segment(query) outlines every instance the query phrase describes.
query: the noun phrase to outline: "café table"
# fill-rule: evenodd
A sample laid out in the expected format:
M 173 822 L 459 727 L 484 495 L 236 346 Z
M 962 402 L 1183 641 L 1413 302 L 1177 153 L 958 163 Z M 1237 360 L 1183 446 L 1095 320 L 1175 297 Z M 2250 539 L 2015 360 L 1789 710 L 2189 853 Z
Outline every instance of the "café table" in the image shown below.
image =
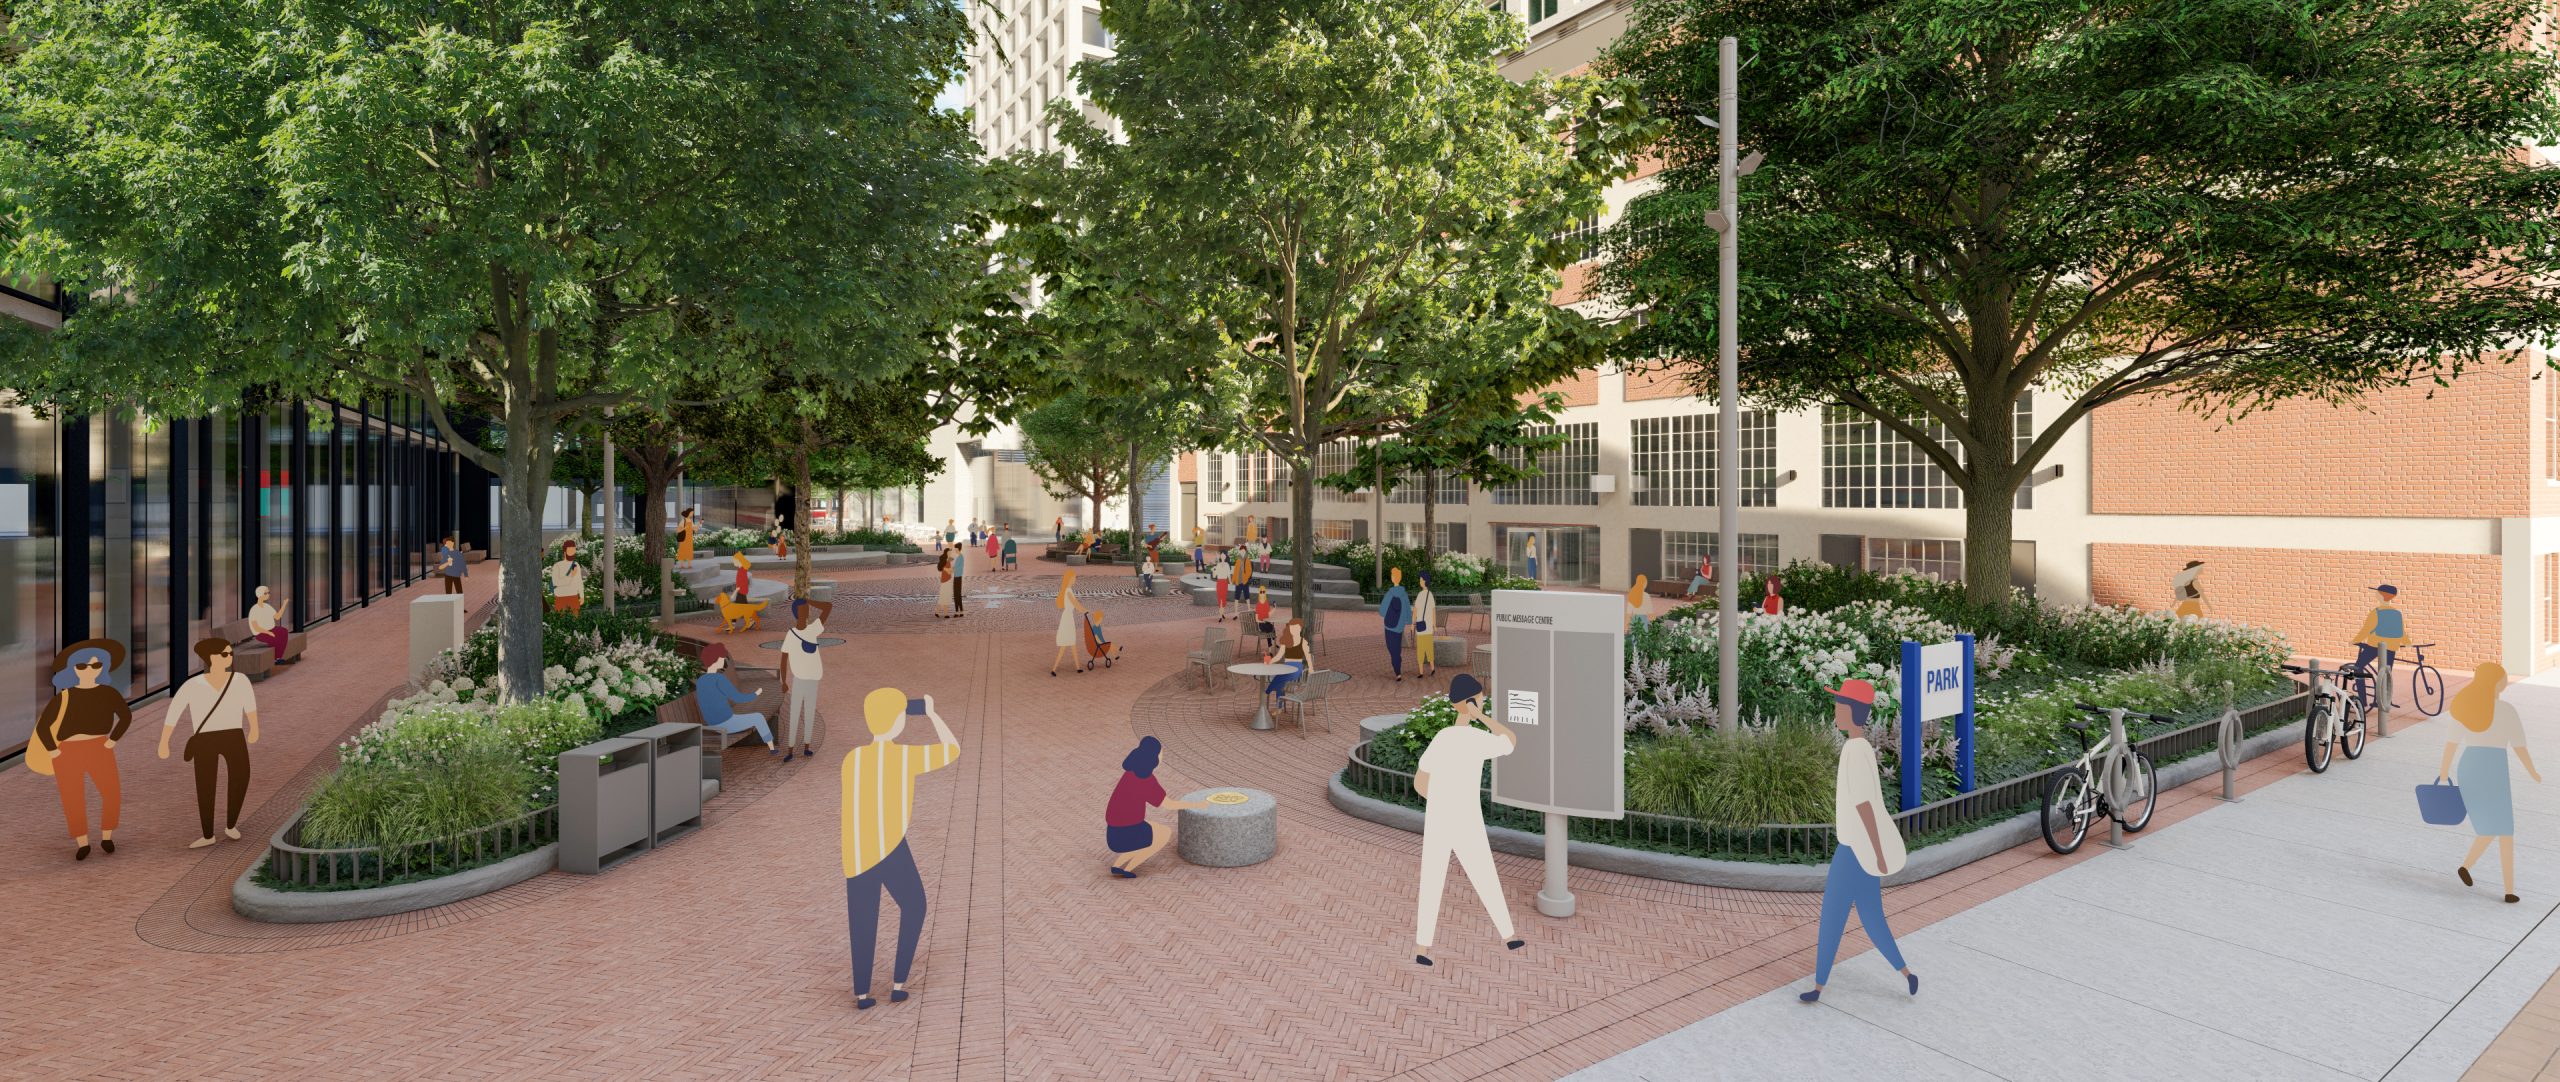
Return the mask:
M 1258 685 L 1266 684 L 1270 678 L 1297 672 L 1298 666 L 1291 664 L 1251 662 L 1228 665 L 1229 672 L 1256 680 Z M 1268 731 L 1277 728 L 1269 712 L 1269 695 L 1266 687 L 1256 690 L 1257 711 L 1249 728 L 1258 731 Z

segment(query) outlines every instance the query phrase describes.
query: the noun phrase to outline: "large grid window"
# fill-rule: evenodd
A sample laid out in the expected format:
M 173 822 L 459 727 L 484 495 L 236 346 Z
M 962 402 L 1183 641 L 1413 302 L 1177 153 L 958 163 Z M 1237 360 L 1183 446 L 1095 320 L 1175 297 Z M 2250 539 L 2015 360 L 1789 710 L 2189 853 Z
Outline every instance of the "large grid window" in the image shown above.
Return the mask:
M 1422 523 L 1391 520 L 1384 525 L 1387 544 L 1410 547 L 1421 547 Z M 1432 548 L 1437 552 L 1451 551 L 1452 523 L 1444 521 L 1434 521 L 1431 532 Z
M 1210 502 L 1225 502 L 1227 498 L 1224 482 L 1224 465 L 1228 456 L 1220 452 L 1206 452 L 1201 456 L 1205 461 L 1205 483 L 1202 489 L 1203 497 Z
M 1632 502 L 1638 506 L 1715 506 L 1718 491 L 1717 414 L 1702 413 L 1638 419 L 1631 422 L 1631 473 L 1639 482 Z M 1776 416 L 1773 410 L 1750 410 L 1741 412 L 1740 443 L 1742 469 L 1740 506 L 1774 506 L 1776 482 Z
M 1713 505 L 1716 440 L 1713 419 L 1703 412 L 1670 416 L 1637 418 L 1631 422 L 1630 471 L 1636 481 L 1632 502 L 1638 506 L 1692 507 Z
M 1603 231 L 1601 225 L 1601 216 L 1597 213 L 1580 218 L 1573 227 L 1553 235 L 1553 239 L 1567 245 L 1576 262 L 1587 262 L 1598 258 L 1601 254 Z
M 1493 493 L 1496 505 L 1597 505 L 1597 496 L 1590 491 L 1590 478 L 1598 471 L 1597 423 L 1582 423 L 1557 426 L 1540 426 L 1529 431 L 1535 436 L 1560 432 L 1566 437 L 1562 446 L 1539 456 L 1536 465 L 1540 475 L 1500 487 Z M 1516 449 L 1504 451 L 1504 462 L 1516 468 L 1525 464 L 1526 456 Z
M 1868 537 L 1864 543 L 1864 562 L 1866 570 L 1879 573 L 1907 570 L 1921 573 L 1946 581 L 1960 581 L 1963 577 L 1963 544 L 1962 540 L 1904 539 Z
M 1530 23 L 1535 24 L 1554 17 L 1558 13 L 1560 0 L 1527 0 L 1527 18 Z
M 1452 472 L 1439 472 L 1437 476 L 1437 495 L 1431 502 L 1442 505 L 1463 505 L 1469 502 L 1468 487 L 1464 477 Z M 1399 482 L 1388 503 L 1419 505 L 1425 502 L 1426 487 L 1422 475 L 1408 472 Z
M 1320 480 L 1337 475 L 1354 473 L 1357 465 L 1354 450 L 1350 443 L 1339 441 L 1319 447 L 1316 475 Z M 1348 493 L 1332 490 L 1331 495 L 1346 502 L 1365 503 L 1370 498 L 1366 490 Z
M 1872 418 L 1847 406 L 1828 406 L 1824 416 L 1823 504 L 1827 507 L 1952 508 L 1962 507 L 1962 493 L 1936 464 L 1928 460 L 1919 449 Z M 1952 439 L 1943 423 L 1923 417 L 1912 422 L 1933 439 L 1946 443 Z
M 1319 543 L 1328 544 L 1347 543 L 1355 539 L 1356 527 L 1353 520 L 1339 519 L 1318 519 L 1315 523 L 1315 538 Z
M 1695 573 L 1702 560 L 1712 561 L 1719 555 L 1721 535 L 1713 531 L 1662 531 L 1662 574 L 1665 580 L 1684 582 Z M 1774 534 L 1743 533 L 1738 535 L 1737 557 L 1741 574 L 1755 574 L 1777 570 L 1780 565 L 1779 537 Z

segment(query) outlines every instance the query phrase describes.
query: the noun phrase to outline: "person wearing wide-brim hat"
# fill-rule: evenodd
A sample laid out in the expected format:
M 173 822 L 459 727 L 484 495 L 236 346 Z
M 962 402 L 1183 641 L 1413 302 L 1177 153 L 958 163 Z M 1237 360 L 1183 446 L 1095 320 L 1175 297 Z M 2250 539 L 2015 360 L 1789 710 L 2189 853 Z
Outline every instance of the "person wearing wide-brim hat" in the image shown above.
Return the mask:
M 2205 614 L 2200 592 L 2196 584 L 2204 561 L 2191 559 L 2173 578 L 2173 615 L 2181 618 L 2190 617 L 2202 618 Z
M 99 846 L 105 853 L 114 853 L 113 837 L 120 817 L 121 791 L 114 750 L 131 724 L 132 712 L 123 695 L 103 679 L 125 665 L 127 650 L 121 642 L 102 638 L 77 641 L 57 654 L 52 667 L 53 699 L 39 712 L 34 735 L 50 759 L 67 826 L 75 848 L 75 860 L 85 860 L 91 851 L 86 808 L 88 787 L 97 788 L 101 799 Z

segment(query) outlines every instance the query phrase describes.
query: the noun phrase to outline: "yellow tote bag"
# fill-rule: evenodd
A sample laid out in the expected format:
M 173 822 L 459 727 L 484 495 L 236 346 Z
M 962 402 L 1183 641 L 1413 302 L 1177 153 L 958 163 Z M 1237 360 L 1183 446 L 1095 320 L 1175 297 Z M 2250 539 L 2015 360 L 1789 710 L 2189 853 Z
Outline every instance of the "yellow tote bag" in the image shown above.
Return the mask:
M 28 769 L 38 774 L 50 776 L 54 774 L 54 752 L 43 744 L 40 738 L 31 733 L 23 757 Z M 58 693 L 57 697 L 38 718 L 35 729 L 40 733 L 45 727 L 57 723 L 67 700 L 67 690 Z

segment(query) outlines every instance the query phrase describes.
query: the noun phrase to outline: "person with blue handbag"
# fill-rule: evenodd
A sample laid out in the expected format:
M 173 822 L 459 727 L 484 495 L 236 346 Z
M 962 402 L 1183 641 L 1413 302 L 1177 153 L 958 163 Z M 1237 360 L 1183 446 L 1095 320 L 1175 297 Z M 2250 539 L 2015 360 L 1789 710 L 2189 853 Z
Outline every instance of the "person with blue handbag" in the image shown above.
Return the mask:
M 2507 681 L 2505 670 L 2497 662 L 2483 662 L 2476 668 L 2472 681 L 2452 697 L 2450 712 L 2462 727 L 2445 744 L 2437 785 L 2451 778 L 2459 788 L 2459 807 L 2468 815 L 2475 837 L 2456 873 L 2465 886 L 2473 885 L 2471 866 L 2482 857 L 2493 838 L 2499 845 L 2505 902 L 2517 903 L 2514 874 L 2514 812 L 2507 758 L 2511 752 L 2535 783 L 2543 781 L 2527 750 L 2525 733 L 2516 707 L 2498 697 Z M 2422 814 L 2428 798 L 2421 786 Z

